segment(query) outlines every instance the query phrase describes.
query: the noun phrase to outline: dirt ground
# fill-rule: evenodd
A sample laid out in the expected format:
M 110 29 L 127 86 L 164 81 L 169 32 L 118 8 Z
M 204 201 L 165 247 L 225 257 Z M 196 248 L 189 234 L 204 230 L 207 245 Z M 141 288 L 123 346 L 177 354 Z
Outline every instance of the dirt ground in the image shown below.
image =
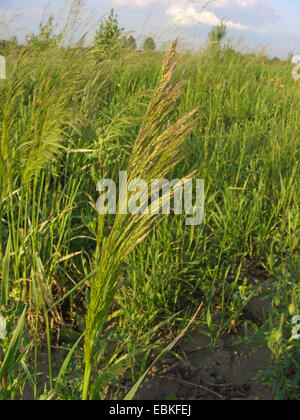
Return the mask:
M 274 400 L 271 390 L 260 386 L 256 377 L 258 373 L 266 368 L 268 361 L 268 355 L 264 353 L 260 346 L 252 344 L 235 344 L 238 339 L 243 337 L 231 336 L 222 340 L 214 352 L 210 352 L 210 339 L 206 336 L 194 332 L 176 348 L 176 352 L 181 356 L 182 360 L 177 357 L 167 357 L 156 367 L 152 371 L 142 385 L 137 395 L 137 399 L 146 400 L 176 399 L 181 400 L 219 400 L 223 399 L 230 400 Z
M 258 345 L 241 343 L 244 333 L 241 328 L 240 332 L 235 331 L 219 341 L 216 348 L 212 351 L 209 337 L 196 331 L 188 333 L 179 342 L 173 352 L 165 356 L 150 372 L 142 384 L 136 396 L 137 400 L 237 400 L 273 400 L 272 390 L 259 385 L 257 375 L 266 369 L 270 360 L 270 355 Z M 269 307 L 269 302 L 253 299 L 246 309 L 246 318 L 259 324 Z M 48 383 L 47 369 L 47 352 L 40 357 L 40 370 L 45 373 L 39 379 L 39 390 L 43 389 L 45 382 Z M 54 373 L 58 373 L 63 360 L 62 353 L 53 351 Z M 25 400 L 33 400 L 32 390 L 27 387 L 23 399 Z
M 261 386 L 257 378 L 258 374 L 266 369 L 270 361 L 270 355 L 260 345 L 240 343 L 245 333 L 241 330 L 230 335 L 220 340 L 215 350 L 211 352 L 210 338 L 195 331 L 191 333 L 181 340 L 174 351 L 178 356 L 168 356 L 154 367 L 142 385 L 137 395 L 137 399 L 152 400 L 170 399 L 187 400 L 274 400 L 272 390 Z M 246 308 L 246 318 L 259 324 L 269 308 L 271 302 L 254 299 Z

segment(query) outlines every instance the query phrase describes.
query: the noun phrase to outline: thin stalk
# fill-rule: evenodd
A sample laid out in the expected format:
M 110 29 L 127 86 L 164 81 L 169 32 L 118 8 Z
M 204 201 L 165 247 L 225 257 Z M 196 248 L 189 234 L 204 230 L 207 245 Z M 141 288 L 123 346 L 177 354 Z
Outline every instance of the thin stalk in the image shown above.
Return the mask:
M 159 80 L 136 141 L 133 147 L 127 168 L 128 182 L 136 178 L 143 179 L 150 186 L 151 180 L 159 178 L 163 179 L 181 160 L 179 148 L 186 138 L 192 131 L 196 123 L 196 119 L 191 120 L 197 110 L 195 110 L 187 114 L 172 125 L 169 121 L 174 110 L 174 106 L 181 96 L 183 84 L 183 74 L 177 83 L 171 86 L 171 81 L 176 65 L 175 59 L 176 51 L 176 42 L 174 42 L 164 61 Z M 89 391 L 96 343 L 101 335 L 113 300 L 118 287 L 122 264 L 124 260 L 149 233 L 157 215 L 138 212 L 132 215 L 122 214 L 117 211 L 114 224 L 102 248 L 98 272 L 91 285 L 91 294 L 86 323 L 84 354 L 85 368 L 82 399 L 87 400 Z M 155 205 L 162 209 L 164 201 L 168 199 L 168 194 L 164 194 L 163 197 L 157 199 Z M 102 236 L 103 232 L 103 220 L 100 220 L 98 234 Z M 150 193 L 141 205 L 148 207 Z M 127 193 L 125 183 L 120 194 Z M 123 202 L 118 203 L 117 208 L 121 210 Z M 98 238 L 98 248 L 100 243 L 100 238 Z
M 88 353 L 85 363 L 85 367 L 83 383 L 83 389 L 82 400 L 84 401 L 88 400 L 88 396 L 90 385 L 91 376 L 92 370 L 91 358 L 89 354 Z

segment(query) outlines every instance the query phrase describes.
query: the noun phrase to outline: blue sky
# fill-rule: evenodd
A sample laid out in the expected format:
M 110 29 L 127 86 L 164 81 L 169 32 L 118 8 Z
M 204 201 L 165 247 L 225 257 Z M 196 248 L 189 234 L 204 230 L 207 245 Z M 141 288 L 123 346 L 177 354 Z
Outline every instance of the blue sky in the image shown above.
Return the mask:
M 203 9 L 204 0 L 85 0 L 85 17 L 90 28 L 82 26 L 82 30 L 89 29 L 92 36 L 97 20 L 102 18 L 112 7 L 118 13 L 120 24 L 128 31 L 132 31 L 134 36 L 141 41 L 144 37 L 149 35 L 153 36 L 158 46 L 179 36 L 183 44 L 197 49 L 203 44 L 211 27 L 224 19 L 227 24 L 230 38 L 235 42 L 240 41 L 242 45 L 251 49 L 265 46 L 269 54 L 286 57 L 289 52 L 300 53 L 300 0 L 213 0 Z M 58 21 L 62 22 L 66 15 L 66 11 L 71 0 L 26 0 L 0 0 L 0 15 L 4 12 L 7 17 L 16 9 L 21 14 L 11 24 L 12 30 L 21 40 L 25 33 L 36 31 L 48 3 L 47 11 L 56 15 Z

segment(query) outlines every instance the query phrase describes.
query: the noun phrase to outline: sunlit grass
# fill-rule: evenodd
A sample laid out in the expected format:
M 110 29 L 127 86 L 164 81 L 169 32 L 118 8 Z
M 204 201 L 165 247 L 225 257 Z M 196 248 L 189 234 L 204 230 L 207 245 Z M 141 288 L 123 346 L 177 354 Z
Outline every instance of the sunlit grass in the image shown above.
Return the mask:
M 194 325 L 209 334 L 213 344 L 234 325 L 238 325 L 247 301 L 233 298 L 242 291 L 250 299 L 255 294 L 274 299 L 272 312 L 255 337 L 274 354 L 273 370 L 262 378 L 267 383 L 273 383 L 280 398 L 297 397 L 297 387 L 288 376 L 295 367 L 289 357 L 290 349 L 296 359 L 299 355 L 299 343 L 284 341 L 291 331 L 291 316 L 300 312 L 299 285 L 299 183 L 300 85 L 291 78 L 291 63 L 272 62 L 261 56 L 239 54 L 229 48 L 217 54 L 208 50 L 197 56 L 182 54 L 175 72 L 175 83 L 185 68 L 184 78 L 169 98 L 165 86 L 155 91 L 164 55 L 156 52 L 146 54 L 135 51 L 121 57 L 97 63 L 91 51 L 78 47 L 70 49 L 54 48 L 37 51 L 31 48 L 10 48 L 7 57 L 7 81 L 0 80 L 0 219 L 1 303 L 8 320 L 9 332 L 7 340 L 1 344 L 1 362 L 10 347 L 15 361 L 2 375 L 1 399 L 20 398 L 26 380 L 33 383 L 35 399 L 41 398 L 37 389 L 38 367 L 37 353 L 46 334 L 50 378 L 46 395 L 59 399 L 76 399 L 81 397 L 83 382 L 83 357 L 81 336 L 84 332 L 87 312 L 86 357 L 87 371 L 84 398 L 88 397 L 88 384 L 93 359 L 95 370 L 92 397 L 98 399 L 108 396 L 107 383 L 121 399 L 126 393 L 118 384 L 118 378 L 126 374 L 132 384 L 143 374 L 150 353 L 183 328 L 202 300 L 203 306 Z M 153 230 L 148 232 L 151 220 L 107 217 L 103 222 L 95 210 L 96 184 L 103 176 L 117 180 L 119 171 L 128 168 L 132 177 L 149 178 L 158 177 L 181 178 L 192 172 L 205 181 L 205 223 L 194 228 L 186 227 L 182 216 L 163 217 L 154 222 Z M 78 341 L 72 352 L 73 374 L 70 387 L 64 379 L 70 372 L 66 364 L 59 379 L 52 375 L 51 351 L 60 336 L 68 336 L 70 348 Z M 16 321 L 22 314 L 25 304 L 27 322 L 22 337 L 14 335 L 13 344 L 24 347 L 23 366 L 15 347 L 9 346 Z M 169 161 L 152 167 L 149 157 L 151 143 L 158 142 Z M 185 130 L 176 121 L 197 107 L 199 119 Z M 174 165 L 179 155 L 178 147 L 184 159 Z M 181 310 L 175 322 L 169 319 Z M 284 332 L 276 335 L 282 325 Z M 164 133 L 166 126 L 174 128 Z

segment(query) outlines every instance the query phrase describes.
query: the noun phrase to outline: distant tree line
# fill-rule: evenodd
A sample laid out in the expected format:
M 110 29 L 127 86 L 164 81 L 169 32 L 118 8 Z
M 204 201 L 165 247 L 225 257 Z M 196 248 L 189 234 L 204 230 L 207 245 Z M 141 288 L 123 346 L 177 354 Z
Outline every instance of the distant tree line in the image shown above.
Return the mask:
M 91 49 L 97 59 L 101 60 L 105 58 L 110 58 L 121 55 L 124 50 L 138 50 L 137 42 L 133 35 L 125 35 L 124 28 L 119 25 L 118 17 L 112 8 L 109 14 L 101 23 L 94 37 L 92 44 L 85 47 Z M 39 30 L 37 34 L 30 34 L 25 37 L 25 41 L 23 45 L 41 51 L 50 48 L 58 48 L 63 46 L 63 33 L 58 31 L 55 23 L 53 14 L 45 22 L 41 22 L 39 26 Z M 18 46 L 17 37 L 13 37 L 8 40 L 0 40 L 0 54 L 11 45 Z M 147 37 L 142 44 L 142 50 L 147 51 L 152 51 L 156 50 L 156 44 L 152 37 Z M 84 47 L 84 43 L 79 41 L 76 47 Z
M 125 51 L 134 51 L 138 49 L 137 42 L 133 35 L 126 35 L 124 28 L 119 25 L 118 17 L 112 8 L 109 15 L 101 22 L 91 45 L 84 46 L 84 36 L 73 48 L 88 48 L 92 50 L 96 59 L 101 61 L 106 58 L 111 58 L 120 56 Z M 26 36 L 24 45 L 19 45 L 16 37 L 14 36 L 6 40 L 0 40 L 0 55 L 4 55 L 8 48 L 12 46 L 22 48 L 22 46 L 31 47 L 36 50 L 44 50 L 50 48 L 56 48 L 63 47 L 63 39 L 64 35 L 62 32 L 58 32 L 54 20 L 54 16 L 51 15 L 46 22 L 41 22 L 39 26 L 39 32 L 36 34 L 30 34 Z M 207 48 L 207 52 L 222 56 L 225 50 L 234 52 L 233 47 L 228 43 L 224 44 L 227 34 L 227 26 L 222 20 L 219 25 L 214 26 L 208 35 Z M 155 40 L 151 37 L 146 37 L 142 44 L 140 50 L 148 52 L 155 51 L 156 47 Z M 265 56 L 265 62 L 275 62 L 282 61 L 277 57 L 270 59 Z M 294 55 L 291 53 L 288 61 Z
M 99 28 L 94 38 L 94 42 L 93 47 L 94 47 L 95 53 L 98 57 L 107 56 L 111 56 L 119 54 L 121 49 L 127 48 L 125 49 L 137 50 L 137 43 L 135 38 L 131 35 L 127 38 L 124 34 L 124 28 L 120 27 L 118 22 L 118 18 L 113 9 L 111 9 L 109 16 L 101 23 Z M 146 51 L 157 49 L 153 38 L 149 37 L 144 41 L 142 49 Z

